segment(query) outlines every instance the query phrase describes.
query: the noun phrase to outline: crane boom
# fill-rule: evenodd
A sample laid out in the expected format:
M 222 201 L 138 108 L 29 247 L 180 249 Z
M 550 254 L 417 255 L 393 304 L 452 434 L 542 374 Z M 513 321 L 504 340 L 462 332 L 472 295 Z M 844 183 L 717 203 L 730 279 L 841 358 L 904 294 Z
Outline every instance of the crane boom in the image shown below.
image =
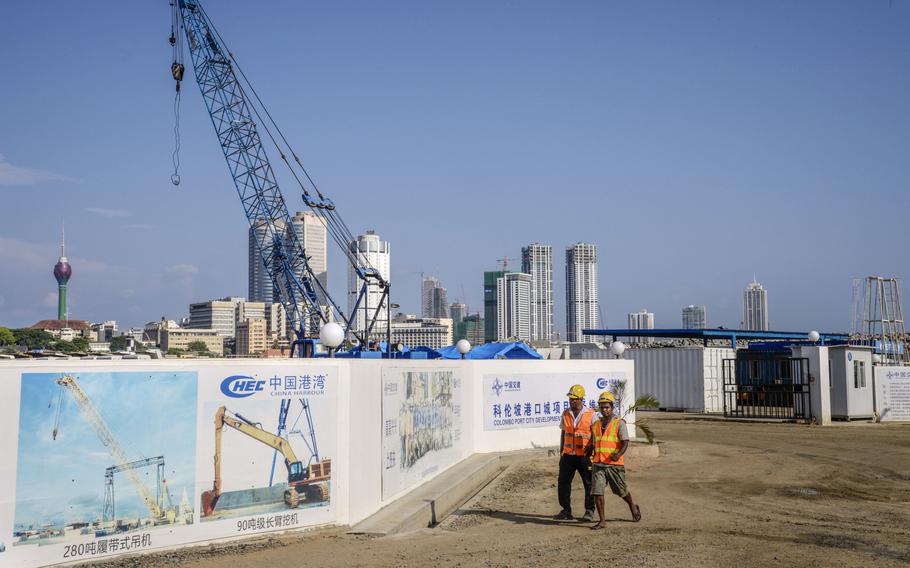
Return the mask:
M 191 56 L 194 72 L 253 235 L 265 269 L 271 280 L 276 300 L 282 304 L 296 336 L 295 346 L 304 344 L 307 337 L 317 335 L 316 326 L 329 321 L 331 314 L 340 317 L 346 330 L 363 344 L 367 344 L 373 325 L 369 324 L 361 331 L 352 329 L 357 307 L 370 285 L 379 287 L 385 300 L 390 286 L 377 270 L 360 260 L 349 250 L 352 235 L 335 211 L 335 205 L 319 191 L 293 151 L 287 147 L 317 197 L 311 194 L 288 160 L 285 150 L 269 129 L 268 122 L 274 123 L 255 91 L 240 71 L 255 100 L 251 99 L 235 71 L 236 61 L 221 39 L 198 0 L 173 0 L 176 22 L 183 28 Z M 292 226 L 290 214 L 268 158 L 257 126 L 262 128 L 270 140 L 278 146 L 282 161 L 287 163 L 303 192 L 303 200 L 322 221 L 332 238 L 340 245 L 353 270 L 363 284 L 354 310 L 348 316 L 332 298 L 310 265 L 304 247 Z M 183 64 L 176 58 L 171 69 L 179 91 L 183 74 Z M 374 324 L 383 305 L 381 301 L 372 317 Z M 286 146 L 287 142 L 279 129 L 278 136 Z M 172 45 L 177 44 L 174 34 L 170 37 Z M 384 309 L 390 309 L 387 301 Z
M 142 482 L 134 468 L 129 467 L 130 461 L 125 452 L 118 443 L 100 413 L 87 395 L 79 385 L 74 377 L 68 375 L 64 375 L 55 381 L 68 392 L 76 402 L 80 412 L 84 418 L 94 430 L 99 439 L 106 448 L 117 465 L 124 471 L 151 514 L 152 518 L 160 517 L 161 511 L 158 505 L 147 488 Z

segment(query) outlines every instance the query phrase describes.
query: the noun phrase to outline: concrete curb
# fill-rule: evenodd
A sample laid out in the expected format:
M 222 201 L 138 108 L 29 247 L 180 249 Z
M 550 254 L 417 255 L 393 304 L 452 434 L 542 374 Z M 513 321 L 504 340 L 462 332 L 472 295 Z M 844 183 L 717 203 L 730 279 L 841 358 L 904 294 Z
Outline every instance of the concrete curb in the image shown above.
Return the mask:
M 363 534 L 377 536 L 386 536 L 435 526 L 473 497 L 503 472 L 510 464 L 531 458 L 557 454 L 558 449 L 554 447 L 496 453 L 474 454 L 423 485 L 415 489 L 349 529 L 349 534 Z M 628 457 L 657 457 L 659 453 L 658 445 L 633 442 L 627 452 Z

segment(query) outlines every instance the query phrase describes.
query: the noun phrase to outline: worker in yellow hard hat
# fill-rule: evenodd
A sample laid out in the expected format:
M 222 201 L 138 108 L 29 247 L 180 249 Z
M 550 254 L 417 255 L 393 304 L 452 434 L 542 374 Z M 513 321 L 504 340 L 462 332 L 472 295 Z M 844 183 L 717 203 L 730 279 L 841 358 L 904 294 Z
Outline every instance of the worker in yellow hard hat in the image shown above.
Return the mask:
M 585 491 L 585 513 L 581 520 L 593 521 L 595 504 L 590 492 L 592 466 L 590 457 L 593 452 L 592 429 L 596 416 L 593 408 L 585 408 L 585 388 L 577 384 L 571 387 L 567 393 L 569 408 L 564 411 L 562 416 L 560 441 L 561 451 L 557 488 L 558 498 L 561 510 L 554 518 L 558 520 L 569 520 L 573 519 L 571 504 L 571 485 L 577 471 L 581 477 Z
M 602 392 L 598 399 L 598 404 L 600 411 L 600 419 L 596 421 L 593 427 L 593 457 L 592 494 L 595 500 L 599 521 L 592 529 L 602 529 L 606 527 L 604 511 L 604 494 L 608 484 L 612 492 L 626 501 L 635 522 L 641 521 L 641 512 L 628 489 L 625 478 L 624 455 L 629 445 L 629 435 L 625 420 L 614 414 L 615 398 L 611 392 Z

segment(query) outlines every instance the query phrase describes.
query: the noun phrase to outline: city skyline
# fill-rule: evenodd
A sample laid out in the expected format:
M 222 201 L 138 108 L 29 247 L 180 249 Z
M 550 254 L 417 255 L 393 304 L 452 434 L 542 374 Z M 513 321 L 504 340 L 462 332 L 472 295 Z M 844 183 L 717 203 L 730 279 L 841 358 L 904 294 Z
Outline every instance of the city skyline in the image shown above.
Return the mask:
M 416 314 L 412 274 L 433 272 L 454 291 L 464 285 L 467 305 L 482 305 L 478 274 L 495 266 L 495 259 L 536 240 L 557 248 L 582 240 L 600 246 L 600 301 L 607 325 L 619 326 L 630 306 L 648 305 L 662 322 L 678 318 L 678 307 L 693 302 L 710 307 L 712 326 L 739 327 L 742 288 L 754 269 L 774 293 L 774 328 L 849 330 L 852 278 L 872 274 L 909 277 L 907 252 L 884 253 L 854 227 L 873 225 L 883 242 L 907 242 L 910 232 L 901 215 L 909 206 L 907 141 L 910 41 L 903 28 L 910 6 L 835 3 L 750 7 L 712 5 L 710 23 L 689 7 L 582 3 L 570 13 L 536 2 L 523 7 L 522 26 L 511 25 L 516 13 L 504 5 L 413 6 L 414 27 L 397 12 L 368 6 L 353 19 L 339 7 L 278 3 L 287 19 L 225 3 L 211 13 L 260 85 L 260 93 L 354 232 L 373 227 L 396 246 L 392 299 Z M 77 273 L 68 290 L 68 317 L 96 321 L 115 319 L 125 328 L 165 316 L 178 319 L 195 300 L 245 294 L 245 220 L 193 80 L 185 80 L 181 110 L 181 186 L 169 182 L 173 144 L 173 81 L 159 68 L 169 49 L 149 26 L 117 27 L 72 5 L 61 5 L 51 20 L 37 4 L 17 3 L 0 25 L 14 55 L 0 62 L 0 71 L 34 86 L 8 92 L 0 150 L 0 227 L 0 263 L 7 269 L 0 285 L 0 323 L 18 328 L 53 316 L 58 296 L 46 262 L 56 257 L 58 226 L 67 221 L 67 256 Z M 100 86 L 92 63 L 119 44 L 132 65 L 118 67 L 110 82 Z M 429 204 L 439 196 L 482 204 L 468 215 L 439 215 Z M 159 22 L 161 7 L 139 3 L 122 7 L 131 22 Z M 761 238 L 761 250 L 806 250 L 784 270 L 777 256 L 757 254 L 748 234 Z M 337 300 L 345 294 L 344 258 L 330 249 L 329 265 L 339 270 L 329 289 Z M 812 236 L 824 234 L 839 226 L 845 238 L 837 251 L 813 245 Z M 309 89 L 303 75 L 284 72 L 293 63 L 331 80 Z M 290 23 L 302 20 L 323 22 L 313 37 L 299 38 Z M 292 181 L 280 179 L 290 212 L 302 206 Z M 549 207 L 545 224 L 526 226 L 555 194 L 566 207 Z M 641 211 L 660 232 L 623 238 L 640 227 Z M 564 302 L 555 301 L 553 331 L 564 330 Z M 555 270 L 554 297 L 564 296 L 562 272 Z M 52 98 L 64 79 L 71 97 Z M 479 84 L 476 90 L 451 89 L 452 84 Z M 541 69 L 559 79 L 540 84 Z M 710 209 L 709 222 L 692 222 Z M 270 34 L 246 34 L 247 25 Z M 130 99 L 129 108 L 109 102 Z M 44 29 L 43 39 L 27 32 Z

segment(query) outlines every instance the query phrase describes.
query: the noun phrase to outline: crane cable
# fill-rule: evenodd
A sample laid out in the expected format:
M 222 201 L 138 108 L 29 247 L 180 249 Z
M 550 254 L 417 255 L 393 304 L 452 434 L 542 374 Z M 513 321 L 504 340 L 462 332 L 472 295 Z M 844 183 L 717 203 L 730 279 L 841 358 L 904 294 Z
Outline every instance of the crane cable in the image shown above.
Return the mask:
M 309 192 L 292 165 L 288 160 L 286 154 L 290 153 L 305 177 L 321 200 L 326 199 L 300 160 L 298 156 L 262 101 L 257 92 L 240 66 L 232 51 L 228 48 L 228 55 L 251 93 L 284 144 L 284 147 L 278 142 L 260 113 L 259 108 L 248 99 L 251 108 L 259 120 L 259 124 L 266 132 L 285 164 L 292 174 L 305 196 L 309 196 Z M 314 206 L 307 203 L 310 208 L 320 219 L 352 266 L 358 266 L 375 271 L 365 256 L 353 253 L 350 245 L 355 242 L 354 236 L 347 225 L 334 210 Z M 219 31 L 201 4 L 196 4 L 208 25 L 223 46 L 227 46 Z M 242 84 L 238 82 L 241 92 L 245 90 Z
M 172 2 L 172 20 L 169 41 L 172 47 L 172 59 L 171 72 L 175 82 L 174 115 L 175 119 L 174 128 L 174 135 L 175 143 L 172 158 L 173 172 L 171 176 L 171 181 L 174 186 L 179 186 L 181 180 L 179 175 L 180 159 L 180 131 L 179 126 L 180 112 L 181 82 L 183 78 L 185 68 L 183 62 L 183 36 L 180 32 L 180 27 L 182 20 L 176 2 Z

